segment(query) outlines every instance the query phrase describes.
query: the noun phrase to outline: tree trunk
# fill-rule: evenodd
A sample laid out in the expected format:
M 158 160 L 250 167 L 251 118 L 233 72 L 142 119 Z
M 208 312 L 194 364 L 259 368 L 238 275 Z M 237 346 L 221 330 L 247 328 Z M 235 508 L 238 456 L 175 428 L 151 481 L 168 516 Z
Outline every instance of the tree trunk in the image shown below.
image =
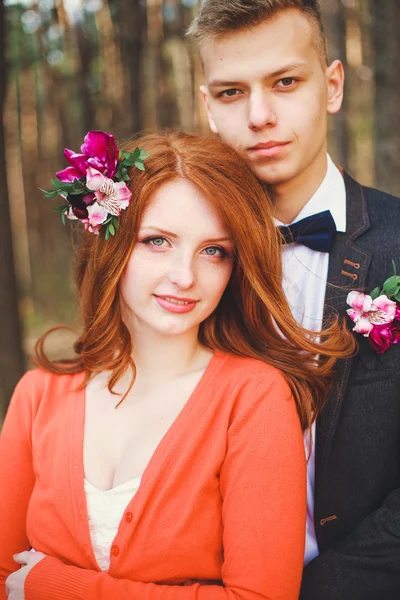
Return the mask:
M 400 120 L 399 116 L 400 82 L 398 68 L 400 52 L 400 4 L 398 0 L 373 0 L 373 12 L 374 42 L 375 56 L 375 81 L 376 85 L 375 106 L 375 132 L 376 138 L 375 155 L 377 186 L 400 197 L 399 169 L 400 159 Z
M 145 6 L 138 0 L 120 0 L 118 3 L 118 24 L 120 33 L 120 37 L 122 60 L 125 66 L 125 69 L 128 74 L 129 96 L 129 100 L 126 104 L 126 112 L 130 113 L 132 122 L 132 132 L 139 132 L 143 126 L 143 118 L 141 101 L 142 91 L 142 69 L 143 37 L 146 32 L 146 25 Z
M 328 52 L 329 64 L 334 60 L 339 59 L 343 64 L 346 71 L 346 39 L 345 10 L 342 0 L 329 0 L 323 3 L 324 19 L 328 42 Z M 347 112 L 347 88 L 346 90 L 341 111 L 330 120 L 329 134 L 330 150 L 334 160 L 346 170 L 348 169 L 348 156 L 349 152 L 348 143 Z
M 0 280 L 0 317 L 1 321 L 0 350 L 0 390 L 1 412 L 3 416 L 15 385 L 24 372 L 24 355 L 22 347 L 22 335 L 18 307 L 18 298 L 16 277 L 15 273 L 11 231 L 10 212 L 6 177 L 5 140 L 3 122 L 3 116 L 6 86 L 5 37 L 6 32 L 4 0 L 0 0 L 0 140 L 0 207 L 1 214 L 0 225 L 0 255 L 1 259 Z
M 79 68 L 76 73 L 77 82 L 82 110 L 83 131 L 86 132 L 95 129 L 95 119 L 96 113 L 92 95 L 90 88 L 90 79 L 92 71 L 92 62 L 96 52 L 93 44 L 91 32 L 85 31 L 79 23 L 76 29 L 76 37 L 79 54 Z

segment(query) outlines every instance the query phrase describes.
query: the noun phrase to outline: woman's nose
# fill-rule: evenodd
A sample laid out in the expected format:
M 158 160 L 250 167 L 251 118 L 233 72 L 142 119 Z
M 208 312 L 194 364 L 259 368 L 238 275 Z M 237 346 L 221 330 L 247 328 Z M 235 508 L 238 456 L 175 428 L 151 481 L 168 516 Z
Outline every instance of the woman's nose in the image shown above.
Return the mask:
M 193 262 L 191 258 L 183 255 L 180 255 L 175 261 L 170 270 L 168 277 L 170 281 L 178 287 L 182 289 L 187 289 L 191 288 L 194 284 L 196 280 Z

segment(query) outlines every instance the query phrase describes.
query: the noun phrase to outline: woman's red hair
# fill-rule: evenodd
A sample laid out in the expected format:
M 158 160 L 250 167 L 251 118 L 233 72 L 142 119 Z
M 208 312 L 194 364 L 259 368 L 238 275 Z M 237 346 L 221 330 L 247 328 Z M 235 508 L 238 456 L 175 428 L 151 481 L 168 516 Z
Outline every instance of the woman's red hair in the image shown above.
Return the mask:
M 144 211 L 162 185 L 183 177 L 198 187 L 221 216 L 231 233 L 235 250 L 235 267 L 230 281 L 216 310 L 200 325 L 199 340 L 208 348 L 263 360 L 281 370 L 289 383 L 296 402 L 302 427 L 307 428 L 318 415 L 327 397 L 336 359 L 353 353 L 355 345 L 353 337 L 337 319 L 321 332 L 311 333 L 300 327 L 293 317 L 282 288 L 281 241 L 273 220 L 271 202 L 247 163 L 230 148 L 217 139 L 181 133 L 162 133 L 147 136 L 126 145 L 125 149 L 132 152 L 137 145 L 150 153 L 144 173 L 132 167 L 128 184 L 132 192 L 131 204 L 121 215 L 119 228 L 115 236 L 105 242 L 104 236 L 85 233 L 77 258 L 77 280 L 83 319 L 83 331 L 75 345 L 76 359 L 62 361 L 50 361 L 43 350 L 46 334 L 39 339 L 35 349 L 34 364 L 57 374 L 75 373 L 84 370 L 88 378 L 101 371 L 111 371 L 108 389 L 112 392 L 116 383 L 128 369 L 132 368 L 132 384 L 135 376 L 131 337 L 122 320 L 119 293 L 120 280 L 136 241 L 138 229 Z

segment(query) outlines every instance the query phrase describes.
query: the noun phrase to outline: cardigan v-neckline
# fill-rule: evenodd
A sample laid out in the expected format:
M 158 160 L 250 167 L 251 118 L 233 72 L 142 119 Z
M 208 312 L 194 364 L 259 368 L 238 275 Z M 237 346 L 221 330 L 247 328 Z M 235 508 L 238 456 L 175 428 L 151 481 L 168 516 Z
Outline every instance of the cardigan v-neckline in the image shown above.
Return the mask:
M 230 355 L 215 351 L 204 372 L 182 408 L 158 444 L 147 465 L 141 477 L 140 485 L 125 510 L 132 514 L 131 529 L 136 526 L 154 484 L 157 474 L 160 470 L 175 446 L 177 439 L 185 429 L 185 425 L 189 420 L 192 412 L 201 398 L 203 390 L 206 388 Z M 71 406 L 69 428 L 69 479 L 70 493 L 74 509 L 76 530 L 78 538 L 85 549 L 88 557 L 95 568 L 99 568 L 93 551 L 90 535 L 86 497 L 84 486 L 84 462 L 83 457 L 85 414 L 85 388 L 82 387 L 84 374 L 80 373 Z

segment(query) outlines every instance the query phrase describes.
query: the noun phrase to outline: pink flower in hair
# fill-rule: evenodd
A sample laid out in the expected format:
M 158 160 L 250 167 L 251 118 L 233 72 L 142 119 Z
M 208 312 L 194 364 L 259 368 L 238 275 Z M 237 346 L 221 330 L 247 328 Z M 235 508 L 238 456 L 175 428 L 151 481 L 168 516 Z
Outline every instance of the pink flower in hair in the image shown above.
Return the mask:
M 63 182 L 71 182 L 86 176 L 87 168 L 92 167 L 110 178 L 114 177 L 116 172 L 119 152 L 114 138 L 111 134 L 100 131 L 89 131 L 84 139 L 84 143 L 81 146 L 81 153 L 77 153 L 67 148 L 64 151 L 64 156 L 71 165 L 63 170 L 56 173 L 57 178 Z
M 88 189 L 93 191 L 98 204 L 105 208 L 109 214 L 116 216 L 120 215 L 121 210 L 126 209 L 129 204 L 132 195 L 129 189 L 124 182 L 115 182 L 108 178 L 92 167 L 88 168 L 86 176 L 86 185 Z
M 127 208 L 133 195 L 125 182 L 131 179 L 131 169 L 135 168 L 141 171 L 145 170 L 144 162 L 149 156 L 148 152 L 138 147 L 132 152 L 119 150 L 112 135 L 101 131 L 89 131 L 85 137 L 79 154 L 66 147 L 64 154 L 70 165 L 65 169 L 56 173 L 57 179 L 52 179 L 52 189 L 44 190 L 46 198 L 53 198 L 59 194 L 64 200 L 64 204 L 55 209 L 61 216 L 63 223 L 67 219 L 80 221 L 84 226 L 86 231 L 97 234 L 103 229 L 105 241 L 116 234 L 119 227 L 118 218 L 122 210 Z

